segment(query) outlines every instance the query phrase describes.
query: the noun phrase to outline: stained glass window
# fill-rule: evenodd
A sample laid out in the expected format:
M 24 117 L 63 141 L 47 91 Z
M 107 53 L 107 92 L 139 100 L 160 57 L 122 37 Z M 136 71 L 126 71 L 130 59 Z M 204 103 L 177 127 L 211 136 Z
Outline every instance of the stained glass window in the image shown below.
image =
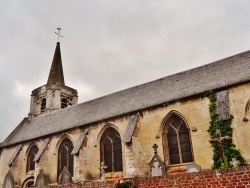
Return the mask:
M 184 120 L 179 116 L 175 114 L 172 114 L 168 119 L 166 122 L 164 129 L 164 133 L 165 145 L 164 149 L 168 151 L 165 151 L 165 155 L 166 153 L 168 154 L 169 162 L 170 165 L 174 165 L 179 164 L 193 162 L 192 145 L 191 146 L 190 132 Z
M 39 150 L 37 146 L 33 145 L 30 149 L 27 157 L 27 172 L 33 170 L 35 170 L 35 161 L 33 161 L 35 157 L 36 153 L 37 155 L 38 150 Z
M 66 166 L 71 175 L 73 176 L 74 166 L 74 155 L 71 155 L 71 153 L 73 149 L 73 143 L 67 138 L 65 138 L 62 142 L 59 148 L 58 155 L 58 176 L 62 171 L 64 166 Z
M 101 161 L 105 161 L 104 162 L 107 167 L 105 170 L 105 172 L 112 172 L 121 171 L 123 170 L 122 159 L 122 152 L 121 139 L 119 133 L 113 128 L 108 128 L 104 133 L 102 136 L 100 146 L 101 144 Z

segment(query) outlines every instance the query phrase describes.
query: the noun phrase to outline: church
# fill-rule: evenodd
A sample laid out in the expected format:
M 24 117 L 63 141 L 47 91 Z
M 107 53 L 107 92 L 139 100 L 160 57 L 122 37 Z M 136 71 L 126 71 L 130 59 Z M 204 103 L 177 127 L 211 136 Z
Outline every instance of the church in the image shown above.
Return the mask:
M 60 46 L 58 41 L 56 47 L 47 83 L 33 90 L 31 94 L 30 109 L 28 114 L 3 142 L 0 146 L 0 185 L 4 185 L 9 173 L 14 180 L 15 185 L 25 188 L 33 186 L 40 172 L 45 174 L 50 184 L 61 184 L 60 176 L 64 170 L 69 173 L 73 182 L 100 180 L 101 175 L 106 181 L 126 177 L 150 177 L 152 173 L 149 164 L 155 152 L 164 166 L 161 166 L 165 174 L 186 173 L 187 166 L 192 163 L 197 163 L 203 169 L 217 168 L 217 164 L 227 164 L 234 158 L 240 161 L 240 165 L 247 165 L 250 161 L 250 125 L 249 121 L 250 115 L 250 51 L 245 52 L 196 68 L 162 78 L 85 102 L 78 104 L 78 95 L 77 90 L 65 85 Z M 234 152 L 228 152 L 224 143 L 230 143 Z

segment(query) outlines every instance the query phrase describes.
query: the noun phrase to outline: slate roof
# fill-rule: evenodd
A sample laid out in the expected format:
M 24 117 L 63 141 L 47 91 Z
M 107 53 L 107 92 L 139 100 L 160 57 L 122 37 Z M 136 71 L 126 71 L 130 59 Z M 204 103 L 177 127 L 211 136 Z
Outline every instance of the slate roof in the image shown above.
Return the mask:
M 169 76 L 147 83 L 107 95 L 99 98 L 57 111 L 51 113 L 46 115 L 35 118 L 30 121 L 25 121 L 18 126 L 2 144 L 2 147 L 19 143 L 59 132 L 73 128 L 90 124 L 96 122 L 143 109 L 154 106 L 203 93 L 208 90 L 214 90 L 250 81 L 250 51 L 249 51 L 209 64 L 193 69 Z

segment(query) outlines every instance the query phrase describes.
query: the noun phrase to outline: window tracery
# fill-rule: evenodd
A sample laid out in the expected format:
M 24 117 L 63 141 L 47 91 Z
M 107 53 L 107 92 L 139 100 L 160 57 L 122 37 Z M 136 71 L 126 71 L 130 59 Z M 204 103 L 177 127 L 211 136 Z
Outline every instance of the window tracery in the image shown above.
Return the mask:
M 193 158 L 192 147 L 190 136 L 190 132 L 184 120 L 179 116 L 175 114 L 172 114 L 167 120 L 164 125 L 163 141 L 164 143 L 164 151 L 166 158 L 167 158 L 170 165 L 174 165 L 186 163 L 193 162 Z
M 69 140 L 71 139 L 65 138 L 60 145 L 58 152 L 58 176 L 62 171 L 65 165 L 72 176 L 73 176 L 74 170 L 74 155 L 71 155 L 71 153 L 73 149 L 73 143 Z
M 33 145 L 30 149 L 27 156 L 27 166 L 26 170 L 27 172 L 33 170 L 35 170 L 35 161 L 33 161 L 35 157 L 35 156 L 37 153 L 39 149 L 38 148 L 36 145 Z
M 101 162 L 103 161 L 107 167 L 105 171 L 106 172 L 114 172 L 121 171 L 123 170 L 122 159 L 122 152 L 121 139 L 119 134 L 114 128 L 110 127 L 104 132 L 101 138 L 100 144 L 101 148 Z

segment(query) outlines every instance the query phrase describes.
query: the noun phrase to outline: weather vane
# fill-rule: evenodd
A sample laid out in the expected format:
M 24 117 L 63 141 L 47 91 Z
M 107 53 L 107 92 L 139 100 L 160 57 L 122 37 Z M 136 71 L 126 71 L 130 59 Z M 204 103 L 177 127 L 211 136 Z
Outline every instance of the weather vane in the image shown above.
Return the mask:
M 60 35 L 60 30 L 61 30 L 60 26 L 57 28 L 58 32 L 54 32 L 58 35 L 58 43 L 59 41 L 59 37 L 63 37 L 62 38 L 64 37 Z

